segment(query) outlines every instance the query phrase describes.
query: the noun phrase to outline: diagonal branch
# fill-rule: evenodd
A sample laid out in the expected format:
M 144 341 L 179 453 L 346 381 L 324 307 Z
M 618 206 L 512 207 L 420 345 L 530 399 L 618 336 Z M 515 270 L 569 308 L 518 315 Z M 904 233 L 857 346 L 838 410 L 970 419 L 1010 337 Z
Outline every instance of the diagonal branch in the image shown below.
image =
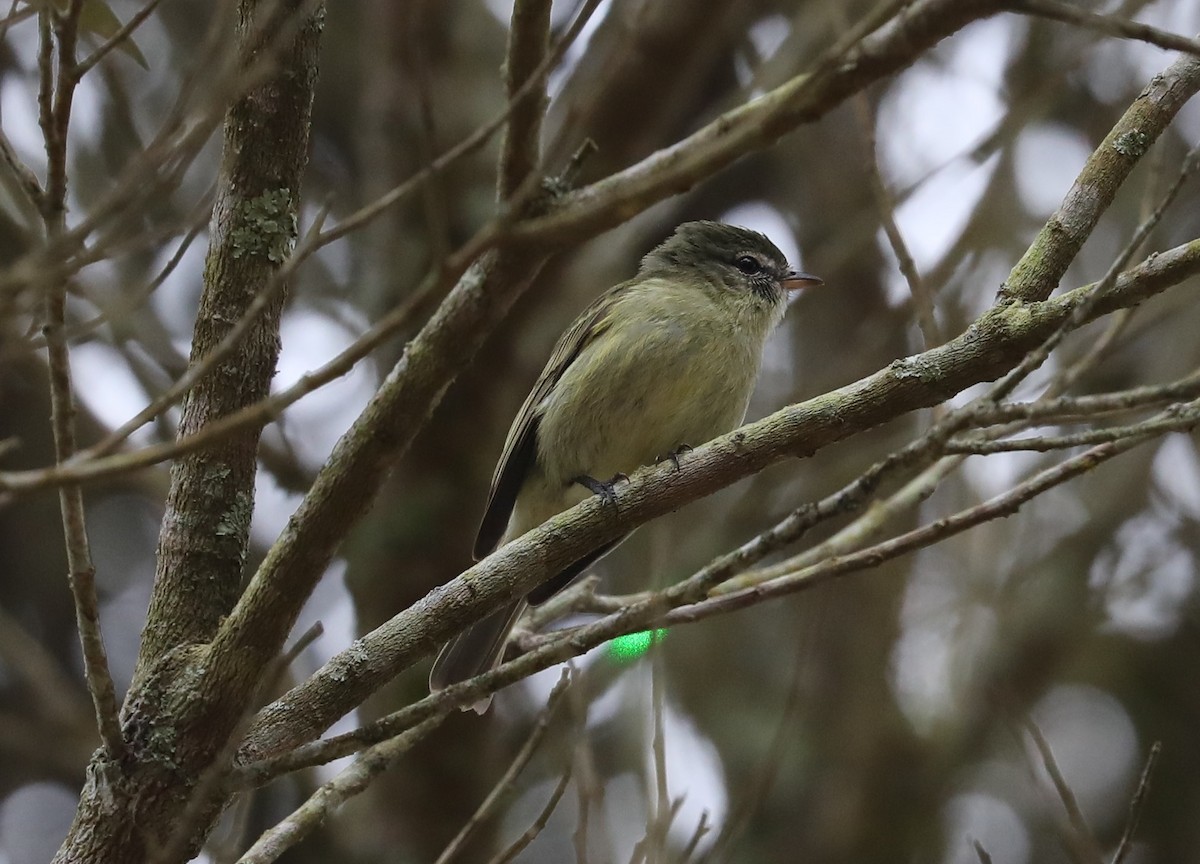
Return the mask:
M 1007 7 L 1004 0 L 919 0 L 883 26 L 844 50 L 840 42 L 816 63 L 814 69 L 722 115 L 688 137 L 615 174 L 561 198 L 549 214 L 519 223 L 510 234 L 513 240 L 529 242 L 564 244 L 584 239 L 624 221 L 661 200 L 683 192 L 747 153 L 767 148 L 798 126 L 818 119 L 869 84 L 906 67 L 915 57 L 971 22 L 993 15 Z
M 784 409 L 691 452 L 679 472 L 669 465 L 642 469 L 620 488 L 615 508 L 592 498 L 507 546 L 423 598 L 331 660 L 313 676 L 261 712 L 242 751 L 243 760 L 276 754 L 312 738 L 400 671 L 503 600 L 519 596 L 567 564 L 642 523 L 709 494 L 782 459 L 810 454 L 829 444 L 918 408 L 932 406 L 970 385 L 998 377 L 1071 317 L 1080 303 L 1091 303 L 1091 285 L 1044 302 L 992 308 L 965 333 L 937 349 L 895 362 L 880 372 L 833 392 Z M 1200 240 L 1158 256 L 1125 275 L 1092 306 L 1089 318 L 1135 303 L 1188 275 L 1200 272 Z M 1151 275 L 1161 264 L 1175 271 L 1164 283 Z M 697 586 L 695 600 L 710 586 Z

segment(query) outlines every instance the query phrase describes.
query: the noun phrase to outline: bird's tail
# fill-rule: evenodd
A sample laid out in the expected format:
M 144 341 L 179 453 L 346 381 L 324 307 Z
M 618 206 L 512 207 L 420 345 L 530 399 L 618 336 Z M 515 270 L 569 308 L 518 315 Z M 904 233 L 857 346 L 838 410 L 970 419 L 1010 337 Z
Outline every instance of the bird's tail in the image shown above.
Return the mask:
M 432 693 L 496 668 L 501 661 L 509 633 L 526 605 L 525 600 L 517 600 L 475 623 L 446 644 L 439 653 L 431 669 L 429 684 Z M 493 697 L 489 695 L 468 706 L 479 714 L 486 713 Z

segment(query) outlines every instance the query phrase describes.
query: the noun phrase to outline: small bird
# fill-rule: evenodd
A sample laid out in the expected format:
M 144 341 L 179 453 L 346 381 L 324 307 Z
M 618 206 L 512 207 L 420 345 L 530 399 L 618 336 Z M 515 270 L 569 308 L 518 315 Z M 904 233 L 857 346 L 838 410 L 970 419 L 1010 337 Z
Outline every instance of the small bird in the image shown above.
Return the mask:
M 640 466 L 669 458 L 737 427 L 744 419 L 767 337 L 784 316 L 787 292 L 822 283 L 822 279 L 792 270 L 782 252 L 762 233 L 717 222 L 687 222 L 645 256 L 635 277 L 601 294 L 566 330 L 514 420 L 495 471 L 473 552 L 477 561 L 595 493 L 612 499 L 614 482 Z M 509 631 L 527 604 L 537 605 L 566 586 L 625 537 L 597 549 L 508 606 L 475 623 L 444 646 L 431 669 L 430 688 L 434 691 L 492 669 L 501 661 Z M 470 706 L 482 714 L 490 703 L 490 696 Z

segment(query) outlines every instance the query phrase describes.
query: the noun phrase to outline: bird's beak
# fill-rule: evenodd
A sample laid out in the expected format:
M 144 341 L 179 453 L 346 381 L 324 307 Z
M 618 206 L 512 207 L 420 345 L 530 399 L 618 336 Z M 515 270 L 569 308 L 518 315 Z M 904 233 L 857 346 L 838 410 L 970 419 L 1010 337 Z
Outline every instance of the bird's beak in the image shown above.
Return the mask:
M 780 281 L 781 287 L 786 291 L 796 291 L 811 287 L 815 287 L 824 284 L 823 280 L 818 277 L 804 273 L 793 271 L 789 271 Z

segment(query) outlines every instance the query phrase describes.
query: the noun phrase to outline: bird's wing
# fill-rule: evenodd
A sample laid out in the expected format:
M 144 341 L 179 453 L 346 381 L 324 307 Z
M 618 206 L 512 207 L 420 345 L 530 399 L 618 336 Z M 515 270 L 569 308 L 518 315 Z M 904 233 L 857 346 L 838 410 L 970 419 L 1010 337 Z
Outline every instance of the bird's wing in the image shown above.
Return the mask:
M 589 343 L 609 327 L 608 314 L 615 302 L 626 290 L 630 283 L 621 283 L 598 297 L 559 338 L 549 360 L 520 409 L 510 429 L 494 474 L 485 511 L 478 530 L 473 552 L 476 561 L 484 558 L 494 550 L 505 530 L 517 496 L 537 453 L 537 434 L 542 404 L 567 369 Z

